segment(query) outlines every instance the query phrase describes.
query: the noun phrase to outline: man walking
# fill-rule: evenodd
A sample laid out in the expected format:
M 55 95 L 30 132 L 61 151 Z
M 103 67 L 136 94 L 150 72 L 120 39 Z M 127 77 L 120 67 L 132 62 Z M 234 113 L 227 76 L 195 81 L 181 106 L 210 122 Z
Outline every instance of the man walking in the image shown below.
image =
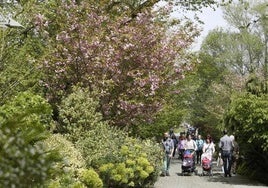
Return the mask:
M 231 171 L 232 161 L 232 157 L 233 143 L 231 139 L 227 134 L 227 130 L 224 130 L 223 132 L 224 136 L 220 138 L 219 147 L 221 150 L 221 156 L 223 160 L 224 172 L 226 178 L 228 174 L 230 178 L 231 176 Z
M 170 168 L 170 164 L 172 156 L 174 149 L 174 145 L 173 141 L 170 137 L 168 133 L 164 133 L 164 137 L 162 141 L 164 152 L 163 167 L 163 171 L 161 175 L 164 176 L 170 176 L 169 170 Z

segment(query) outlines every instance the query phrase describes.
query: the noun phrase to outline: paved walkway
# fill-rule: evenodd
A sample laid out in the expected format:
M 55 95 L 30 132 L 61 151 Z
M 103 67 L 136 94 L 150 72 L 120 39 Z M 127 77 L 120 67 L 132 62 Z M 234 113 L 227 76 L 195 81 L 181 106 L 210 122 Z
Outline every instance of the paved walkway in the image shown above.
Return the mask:
M 171 162 L 170 176 L 163 177 L 159 177 L 158 181 L 155 183 L 154 188 L 267 188 L 268 186 L 263 185 L 257 182 L 252 181 L 245 177 L 239 175 L 235 175 L 231 177 L 224 177 L 222 172 L 221 167 L 217 167 L 216 162 L 213 162 L 213 175 L 212 177 L 206 176 L 201 176 L 202 168 L 199 166 L 197 166 L 198 171 L 198 175 L 191 174 L 193 175 L 182 176 L 181 173 L 181 160 L 174 158 Z

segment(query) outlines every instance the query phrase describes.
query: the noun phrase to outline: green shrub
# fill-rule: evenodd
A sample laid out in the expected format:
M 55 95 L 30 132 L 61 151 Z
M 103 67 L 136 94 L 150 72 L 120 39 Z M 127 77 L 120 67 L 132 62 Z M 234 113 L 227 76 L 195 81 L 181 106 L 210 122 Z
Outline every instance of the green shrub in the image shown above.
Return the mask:
M 81 152 L 86 162 L 87 168 L 99 169 L 104 164 L 112 163 L 117 164 L 125 164 L 127 156 L 123 155 L 120 150 L 122 145 L 126 145 L 126 139 L 128 140 L 127 143 L 132 142 L 142 146 L 142 151 L 129 149 L 133 152 L 130 155 L 134 157 L 138 156 L 143 157 L 141 161 L 148 161 L 148 164 L 145 168 L 142 164 L 138 165 L 140 169 L 135 169 L 134 177 L 129 178 L 125 178 L 121 181 L 112 181 L 118 185 L 126 185 L 131 186 L 148 185 L 155 181 L 159 171 L 159 166 L 161 163 L 161 152 L 156 144 L 151 141 L 142 141 L 138 139 L 131 139 L 126 132 L 117 128 L 109 126 L 107 122 L 103 121 L 101 114 L 96 111 L 98 107 L 98 101 L 92 93 L 85 89 L 75 87 L 73 93 L 63 100 L 60 110 L 60 118 L 64 124 L 68 131 L 68 138 L 74 143 L 76 148 Z M 119 165 L 119 167 L 114 169 L 120 171 L 120 168 L 125 169 Z M 120 179 L 120 176 L 114 176 L 114 179 Z M 127 174 L 132 176 L 130 171 Z M 150 155 L 145 157 L 145 153 Z M 131 143 L 128 147 L 132 148 Z M 108 184 L 105 178 L 105 184 Z M 131 168 L 127 166 L 126 168 Z
M 46 150 L 41 144 L 41 141 L 47 137 L 50 134 L 47 130 L 50 124 L 52 111 L 49 105 L 42 97 L 26 92 L 19 94 L 17 97 L 0 107 L 0 157 L 0 178 L 1 186 L 6 187 L 24 187 L 42 185 L 51 176 L 50 172 L 54 163 L 58 158 L 57 153 L 50 150 Z
M 79 178 L 87 187 L 94 188 L 102 188 L 103 186 L 102 180 L 100 179 L 98 174 L 92 169 L 87 169 L 89 170 L 82 170 L 80 174 Z
M 76 182 L 72 184 L 71 183 L 70 188 L 90 188 L 86 186 L 81 182 Z
M 55 134 L 47 138 L 43 143 L 43 145 L 49 150 L 57 150 L 60 155 L 62 159 L 62 161 L 60 161 L 53 166 L 56 170 L 54 174 L 54 177 L 48 182 L 47 183 L 49 187 L 58 187 L 62 188 L 69 187 L 79 187 L 80 185 L 86 186 L 79 180 L 78 175 L 80 170 L 84 170 L 86 166 L 85 160 L 83 158 L 81 153 L 75 147 L 73 143 L 66 139 L 63 135 L 59 134 Z
M 78 181 L 76 182 L 69 181 L 68 184 L 66 181 L 64 184 L 58 180 L 53 180 L 51 181 L 50 181 L 48 185 L 45 187 L 52 188 L 89 188 L 86 185 L 81 182 Z
M 85 160 L 80 152 L 76 147 L 75 149 L 75 145 L 64 137 L 63 135 L 59 134 L 53 134 L 45 140 L 44 139 L 43 145 L 50 150 L 57 150 L 62 158 L 64 160 L 61 162 L 61 168 L 65 170 L 70 169 L 76 170 L 78 169 L 85 168 L 86 166 Z
M 88 131 L 81 135 L 76 143 L 76 147 L 80 150 L 83 155 L 83 156 L 86 161 L 88 167 L 98 168 L 102 163 L 106 163 L 108 161 L 115 161 L 117 158 L 119 151 L 119 147 L 123 144 L 125 139 L 127 135 L 124 131 L 117 129 L 119 128 L 112 127 L 104 123 L 100 123 L 93 129 Z
M 92 167 L 95 169 L 100 169 L 106 167 L 103 165 L 112 164 L 117 164 L 119 165 L 108 168 L 114 171 L 111 173 L 116 175 L 111 180 L 109 172 L 102 169 L 102 174 L 101 178 L 104 184 L 108 186 L 112 184 L 116 184 L 116 186 L 133 186 L 140 186 L 140 184 L 143 186 L 152 185 L 157 179 L 159 173 L 161 169 L 162 160 L 161 151 L 160 147 L 154 142 L 150 140 L 142 140 L 129 137 L 127 135 L 124 131 L 118 129 L 105 124 L 100 124 L 96 128 L 86 132 L 79 139 L 76 145 L 81 151 L 86 161 L 88 167 Z M 132 169 L 131 162 L 139 164 L 139 168 L 137 170 L 136 168 Z M 141 164 L 137 162 L 137 158 L 142 159 L 140 160 L 145 162 Z M 128 147 L 127 153 L 124 153 L 124 147 Z M 146 168 L 144 165 L 145 164 L 150 167 Z M 122 175 L 119 173 L 126 173 Z M 151 173 L 151 168 L 153 170 Z M 126 182 L 128 183 L 121 183 Z
M 88 89 L 79 87 L 73 87 L 73 92 L 64 99 L 63 100 L 60 106 L 59 111 L 59 116 L 61 123 L 61 124 L 70 135 L 71 141 L 75 142 L 78 137 L 79 137 L 80 133 L 91 129 L 97 125 L 95 124 L 97 124 L 102 121 L 102 115 L 95 110 L 98 108 L 99 101 L 95 94 L 89 91 Z
M 158 170 L 154 163 L 149 163 L 148 156 L 146 152 L 150 148 L 146 148 L 144 141 L 139 141 L 138 139 L 130 138 L 126 138 L 124 145 L 120 149 L 118 158 L 118 162 L 111 162 L 104 164 L 99 168 L 100 174 L 107 187 L 145 187 L 152 186 L 155 180 L 154 176 L 158 174 Z M 160 161 L 160 150 L 158 156 Z M 154 174 L 157 170 L 157 173 Z M 159 161 L 161 165 L 161 162 Z
M 225 114 L 225 124 L 235 135 L 240 148 L 240 154 L 244 156 L 242 163 L 243 171 L 239 171 L 246 175 L 259 180 L 267 184 L 268 184 L 267 176 L 268 174 L 268 159 L 267 161 L 268 153 L 268 100 L 268 94 L 261 94 L 256 91 L 258 95 L 254 95 L 250 93 L 241 93 L 232 96 L 230 104 L 228 109 Z M 249 90 L 252 92 L 255 90 Z

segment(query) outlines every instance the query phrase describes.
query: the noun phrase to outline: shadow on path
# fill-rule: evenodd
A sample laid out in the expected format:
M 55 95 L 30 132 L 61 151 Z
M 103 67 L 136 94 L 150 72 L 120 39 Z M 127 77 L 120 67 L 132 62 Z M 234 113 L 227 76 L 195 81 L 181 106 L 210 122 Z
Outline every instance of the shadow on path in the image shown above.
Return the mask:
M 217 175 L 219 174 L 215 175 L 214 176 L 207 179 L 208 182 L 219 182 L 227 184 L 238 185 L 257 186 L 264 186 L 264 185 L 248 178 L 240 175 L 235 175 L 231 177 L 225 177 L 222 175 Z

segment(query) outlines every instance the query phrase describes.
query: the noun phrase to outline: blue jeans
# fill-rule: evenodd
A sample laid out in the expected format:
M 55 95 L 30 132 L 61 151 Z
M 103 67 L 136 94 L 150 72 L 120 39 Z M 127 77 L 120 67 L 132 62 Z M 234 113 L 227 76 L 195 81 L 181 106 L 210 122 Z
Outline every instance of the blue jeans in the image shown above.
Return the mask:
M 226 176 L 228 174 L 231 175 L 232 157 L 232 153 L 229 151 L 224 151 L 223 149 L 222 154 L 222 156 L 221 154 L 223 160 L 224 172 Z
M 169 172 L 170 166 L 170 164 L 171 158 L 169 154 L 165 154 L 163 161 L 164 162 L 163 167 L 163 173 L 165 173 Z

